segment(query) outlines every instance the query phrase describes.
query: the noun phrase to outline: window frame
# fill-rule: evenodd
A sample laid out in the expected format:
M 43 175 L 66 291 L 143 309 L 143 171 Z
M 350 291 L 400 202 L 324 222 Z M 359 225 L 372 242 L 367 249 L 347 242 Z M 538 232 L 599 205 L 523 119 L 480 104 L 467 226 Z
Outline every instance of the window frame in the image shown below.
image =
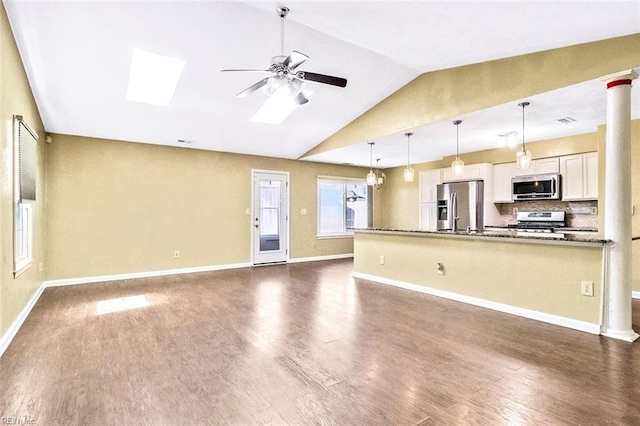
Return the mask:
M 20 127 L 30 133 L 34 140 L 36 145 L 34 173 L 37 173 L 37 145 L 38 137 L 37 133 L 32 130 L 20 115 L 14 115 L 13 144 L 14 151 L 13 156 L 14 197 L 13 206 L 13 275 L 15 279 L 32 266 L 33 262 L 35 200 L 21 200 L 21 194 L 20 153 Z M 22 233 L 20 236 L 18 230 L 19 224 L 22 228 Z M 18 248 L 22 245 L 22 252 L 18 254 Z
M 367 186 L 366 179 L 362 178 L 327 176 L 318 175 L 316 184 L 317 200 L 317 218 L 316 237 L 319 239 L 330 239 L 353 238 L 354 232 L 354 228 L 347 228 L 347 205 L 346 200 L 347 186 L 353 184 L 363 185 L 363 186 L 367 187 L 367 197 L 372 197 L 371 187 Z M 322 183 L 340 184 L 344 186 L 343 194 L 345 194 L 345 200 L 343 212 L 343 232 L 323 233 L 320 232 L 321 226 L 321 216 L 322 212 L 321 203 L 321 192 L 320 187 Z M 371 215 L 368 204 L 367 211 L 367 220 L 368 226 L 370 226 L 369 219 Z

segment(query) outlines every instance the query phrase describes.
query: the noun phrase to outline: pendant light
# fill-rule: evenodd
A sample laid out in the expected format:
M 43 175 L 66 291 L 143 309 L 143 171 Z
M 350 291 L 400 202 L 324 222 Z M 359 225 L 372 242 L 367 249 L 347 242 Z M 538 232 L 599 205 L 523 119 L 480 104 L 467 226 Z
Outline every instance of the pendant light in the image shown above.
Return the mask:
M 376 142 L 368 142 L 368 143 L 370 147 L 370 171 L 367 175 L 366 180 L 368 186 L 374 186 L 376 183 L 376 175 L 373 171 L 373 157 L 372 152 L 373 146 Z
M 386 180 L 386 176 L 383 172 L 379 170 L 379 163 L 380 159 L 376 159 L 376 169 L 374 173 L 375 173 L 375 180 L 374 189 L 378 189 L 382 188 Z
M 462 120 L 456 120 L 452 122 L 456 127 L 456 159 L 451 163 L 452 171 L 453 175 L 459 177 L 463 176 L 464 170 L 464 163 L 459 157 L 459 126 L 462 122 Z
M 531 160 L 532 156 L 530 151 L 526 150 L 525 143 L 525 115 L 524 111 L 525 107 L 529 105 L 529 102 L 523 102 L 517 105 L 522 107 L 522 148 L 516 155 L 516 160 L 518 169 L 529 169 L 531 165 Z
M 405 136 L 407 136 L 407 166 L 405 170 L 404 171 L 404 181 L 407 182 L 413 182 L 414 178 L 414 171 L 412 167 L 411 169 L 410 158 L 410 137 L 414 134 L 409 132 L 410 133 L 405 133 Z

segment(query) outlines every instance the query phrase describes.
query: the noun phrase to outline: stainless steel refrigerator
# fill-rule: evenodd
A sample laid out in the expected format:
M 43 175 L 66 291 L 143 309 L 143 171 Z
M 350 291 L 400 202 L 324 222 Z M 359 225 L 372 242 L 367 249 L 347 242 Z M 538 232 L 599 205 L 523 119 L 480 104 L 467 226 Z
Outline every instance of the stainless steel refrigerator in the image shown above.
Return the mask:
M 450 231 L 481 231 L 484 225 L 483 218 L 484 182 L 481 180 L 472 180 L 470 181 L 465 181 L 445 183 L 437 185 L 437 230 Z

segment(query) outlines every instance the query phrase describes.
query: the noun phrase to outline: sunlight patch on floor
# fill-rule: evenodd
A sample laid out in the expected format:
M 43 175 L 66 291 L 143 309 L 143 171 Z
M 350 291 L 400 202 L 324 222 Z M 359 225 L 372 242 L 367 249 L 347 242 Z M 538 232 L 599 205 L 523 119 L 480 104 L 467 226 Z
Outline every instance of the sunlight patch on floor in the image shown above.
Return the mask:
M 140 308 L 149 306 L 149 303 L 147 299 L 144 295 L 139 295 L 135 296 L 132 296 L 121 298 L 99 301 L 96 304 L 96 314 L 98 315 Z

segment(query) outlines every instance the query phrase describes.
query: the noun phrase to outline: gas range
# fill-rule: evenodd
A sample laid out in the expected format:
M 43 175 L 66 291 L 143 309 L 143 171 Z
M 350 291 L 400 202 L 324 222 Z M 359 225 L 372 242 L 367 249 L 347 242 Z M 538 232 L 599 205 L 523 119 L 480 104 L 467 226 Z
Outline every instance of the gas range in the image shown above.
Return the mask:
M 560 238 L 565 234 L 559 234 L 554 232 L 554 228 L 565 227 L 566 212 L 560 211 L 538 211 L 536 212 L 517 212 L 517 223 L 508 225 L 507 228 L 517 231 L 518 235 L 527 236 L 553 237 Z

